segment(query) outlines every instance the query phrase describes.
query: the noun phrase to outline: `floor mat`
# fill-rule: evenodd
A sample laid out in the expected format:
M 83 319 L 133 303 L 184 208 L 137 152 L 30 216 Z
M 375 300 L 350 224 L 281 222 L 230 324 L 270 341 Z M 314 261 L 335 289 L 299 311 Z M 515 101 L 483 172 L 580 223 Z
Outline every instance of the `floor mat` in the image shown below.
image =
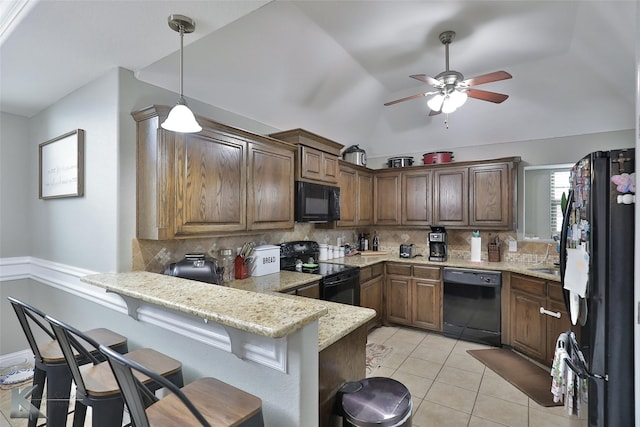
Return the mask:
M 561 402 L 554 402 L 551 390 L 551 381 L 550 368 L 546 370 L 509 349 L 499 348 L 494 349 L 468 350 L 466 351 L 520 390 L 540 405 L 545 407 L 562 406 Z

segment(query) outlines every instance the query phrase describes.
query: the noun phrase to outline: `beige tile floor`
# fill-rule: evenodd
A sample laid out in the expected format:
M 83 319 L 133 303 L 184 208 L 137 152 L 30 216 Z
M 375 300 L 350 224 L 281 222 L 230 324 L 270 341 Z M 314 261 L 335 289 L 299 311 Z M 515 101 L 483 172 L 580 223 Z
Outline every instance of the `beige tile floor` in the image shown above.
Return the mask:
M 371 331 L 368 341 L 392 347 L 393 351 L 371 375 L 391 377 L 405 384 L 412 395 L 414 411 L 413 427 L 456 426 L 483 427 L 501 426 L 524 427 L 573 427 L 579 424 L 575 417 L 569 417 L 562 407 L 544 408 L 467 353 L 468 349 L 490 348 L 482 345 L 452 339 L 439 335 L 408 328 L 394 327 L 382 327 Z
M 481 345 L 447 338 L 440 335 L 403 327 L 383 327 L 373 330 L 369 336 L 369 341 L 392 347 L 393 351 L 371 375 L 390 377 L 398 380 L 407 386 L 412 396 L 414 410 L 413 427 L 447 426 L 490 427 L 508 426 L 517 427 L 573 427 L 577 425 L 577 420 L 566 415 L 563 407 L 545 408 L 538 405 L 521 392 L 467 353 L 467 349 L 488 348 Z M 8 419 L 11 395 L 11 390 L 0 390 L 0 427 L 22 427 L 27 425 L 25 420 Z M 90 413 L 85 425 L 90 426 Z

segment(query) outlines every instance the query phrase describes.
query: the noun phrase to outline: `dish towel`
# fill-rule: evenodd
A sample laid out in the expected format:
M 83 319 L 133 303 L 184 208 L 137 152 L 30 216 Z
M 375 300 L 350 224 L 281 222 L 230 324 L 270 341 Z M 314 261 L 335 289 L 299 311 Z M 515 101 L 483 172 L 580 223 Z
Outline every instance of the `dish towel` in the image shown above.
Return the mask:
M 566 349 L 568 341 L 567 333 L 561 333 L 557 340 L 551 371 L 552 381 L 551 392 L 554 398 L 554 402 L 562 402 L 567 391 L 567 366 L 564 361 L 569 355 Z

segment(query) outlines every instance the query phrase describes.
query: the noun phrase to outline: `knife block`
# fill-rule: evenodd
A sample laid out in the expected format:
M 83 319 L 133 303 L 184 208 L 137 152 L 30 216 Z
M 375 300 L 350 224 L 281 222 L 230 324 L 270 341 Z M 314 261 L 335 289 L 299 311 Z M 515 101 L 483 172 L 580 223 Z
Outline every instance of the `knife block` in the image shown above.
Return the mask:
M 500 245 L 498 244 L 490 244 L 492 243 L 488 244 L 488 261 L 491 262 L 500 262 L 501 258 L 501 252 Z

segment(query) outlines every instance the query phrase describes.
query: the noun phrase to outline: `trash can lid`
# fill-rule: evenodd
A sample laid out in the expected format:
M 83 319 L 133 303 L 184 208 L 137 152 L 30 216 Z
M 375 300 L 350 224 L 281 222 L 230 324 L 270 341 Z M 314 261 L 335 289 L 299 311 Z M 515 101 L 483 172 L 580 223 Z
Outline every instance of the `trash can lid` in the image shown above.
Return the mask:
M 394 379 L 381 377 L 372 377 L 355 382 L 347 383 L 339 390 L 343 393 L 342 400 L 342 407 L 345 418 L 351 423 L 360 427 L 391 427 L 404 420 L 410 414 L 412 409 L 411 396 L 407 387 Z

